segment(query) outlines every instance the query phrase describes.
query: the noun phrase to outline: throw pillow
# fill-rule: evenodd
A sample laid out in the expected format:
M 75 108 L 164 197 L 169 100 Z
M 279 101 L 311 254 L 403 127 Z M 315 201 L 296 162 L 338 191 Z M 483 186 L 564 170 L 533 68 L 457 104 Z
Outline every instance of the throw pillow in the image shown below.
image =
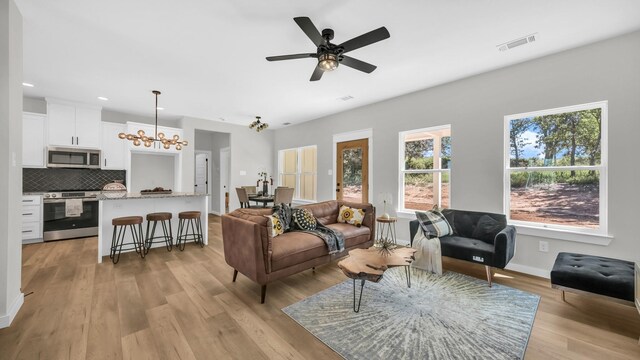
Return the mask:
M 498 221 L 487 215 L 480 216 L 480 218 L 474 230 L 472 237 L 476 239 L 484 241 L 484 242 L 493 243 L 496 235 L 502 230 L 502 225 Z
M 273 206 L 272 211 L 273 209 L 273 214 L 278 216 L 282 227 L 284 233 L 291 230 L 292 220 L 291 215 L 292 217 L 292 208 L 287 205 L 287 204 L 281 203 Z
M 445 217 L 441 212 L 432 210 L 424 212 L 422 211 L 416 211 L 416 217 L 424 233 L 427 238 L 432 238 L 445 236 L 454 234 L 453 233 L 451 226 Z
M 306 209 L 292 209 L 292 219 L 297 229 L 304 230 L 316 230 L 316 220 L 313 214 L 310 210 Z
M 284 227 L 280 217 L 276 214 L 275 213 L 271 215 L 265 215 L 268 219 L 269 236 L 273 238 L 284 233 Z
M 363 209 L 353 208 L 343 205 L 341 205 L 337 221 L 341 223 L 345 223 L 353 225 L 360 227 L 364 219 L 365 212 Z

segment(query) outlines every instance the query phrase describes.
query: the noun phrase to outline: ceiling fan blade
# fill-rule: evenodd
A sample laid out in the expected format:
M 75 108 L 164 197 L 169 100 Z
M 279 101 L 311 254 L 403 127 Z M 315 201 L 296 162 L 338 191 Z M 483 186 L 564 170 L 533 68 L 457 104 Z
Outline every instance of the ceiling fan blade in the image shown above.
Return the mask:
M 321 35 L 317 28 L 308 17 L 295 17 L 294 20 L 303 31 L 311 40 L 314 44 L 314 45 L 318 46 L 324 43 L 324 40 Z
M 343 53 L 349 52 L 385 39 L 391 37 L 388 31 L 385 27 L 381 27 L 347 41 L 339 45 L 344 49 Z
M 370 73 L 374 71 L 377 67 L 377 66 L 368 63 L 348 56 L 343 56 L 342 61 L 341 59 L 340 64 L 342 64 L 363 72 L 368 73 Z
M 291 59 L 312 58 L 317 57 L 318 55 L 314 53 L 305 53 L 303 54 L 294 54 L 288 55 L 274 56 L 266 57 L 266 60 L 271 61 L 291 60 Z
M 316 67 L 310 79 L 310 81 L 316 81 L 320 80 L 324 72 L 319 66 L 316 66 Z

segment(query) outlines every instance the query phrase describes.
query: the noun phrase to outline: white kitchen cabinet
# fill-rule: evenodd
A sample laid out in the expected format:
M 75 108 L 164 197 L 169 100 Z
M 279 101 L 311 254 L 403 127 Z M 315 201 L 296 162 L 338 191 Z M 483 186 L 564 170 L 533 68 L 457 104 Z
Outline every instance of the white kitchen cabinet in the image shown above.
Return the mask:
M 45 137 L 45 123 L 46 115 L 42 114 L 24 112 L 23 115 L 23 145 L 22 166 L 32 168 L 43 168 L 46 166 L 45 159 L 45 150 L 46 146 Z
M 91 148 L 99 148 L 101 139 L 101 107 L 93 107 L 56 100 L 47 99 L 48 133 L 48 145 L 53 146 Z
M 22 236 L 23 244 L 42 242 L 43 238 L 42 213 L 42 196 L 38 195 L 24 195 L 22 202 Z
M 128 150 L 127 146 L 130 141 L 121 139 L 118 137 L 118 133 L 127 132 L 127 128 L 125 124 L 102 122 L 102 140 L 101 145 L 103 160 L 102 158 L 101 168 L 105 170 L 124 170 L 125 168 L 126 153 Z

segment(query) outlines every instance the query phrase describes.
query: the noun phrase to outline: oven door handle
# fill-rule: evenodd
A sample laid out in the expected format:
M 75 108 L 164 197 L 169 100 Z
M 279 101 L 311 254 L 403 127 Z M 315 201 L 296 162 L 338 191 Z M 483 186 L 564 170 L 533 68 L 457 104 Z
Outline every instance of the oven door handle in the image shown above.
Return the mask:
M 67 202 L 65 201 L 69 199 L 54 199 L 56 200 L 50 199 L 44 199 L 43 201 L 45 204 L 50 203 L 58 203 Z M 86 202 L 96 202 L 99 200 L 95 198 L 88 198 L 86 199 L 82 199 L 83 203 Z

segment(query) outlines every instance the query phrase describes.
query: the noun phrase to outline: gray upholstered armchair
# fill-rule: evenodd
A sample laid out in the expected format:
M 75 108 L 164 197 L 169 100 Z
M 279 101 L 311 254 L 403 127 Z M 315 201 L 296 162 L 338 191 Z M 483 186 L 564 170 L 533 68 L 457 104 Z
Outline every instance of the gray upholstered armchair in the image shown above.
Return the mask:
M 489 287 L 492 283 L 491 267 L 503 269 L 509 262 L 515 254 L 515 245 L 516 231 L 515 226 L 507 225 L 505 214 L 499 214 L 449 209 L 445 209 L 441 212 L 446 217 L 454 232 L 452 235 L 440 237 L 442 255 L 485 265 Z M 411 244 L 419 228 L 418 220 L 412 220 L 410 224 Z

